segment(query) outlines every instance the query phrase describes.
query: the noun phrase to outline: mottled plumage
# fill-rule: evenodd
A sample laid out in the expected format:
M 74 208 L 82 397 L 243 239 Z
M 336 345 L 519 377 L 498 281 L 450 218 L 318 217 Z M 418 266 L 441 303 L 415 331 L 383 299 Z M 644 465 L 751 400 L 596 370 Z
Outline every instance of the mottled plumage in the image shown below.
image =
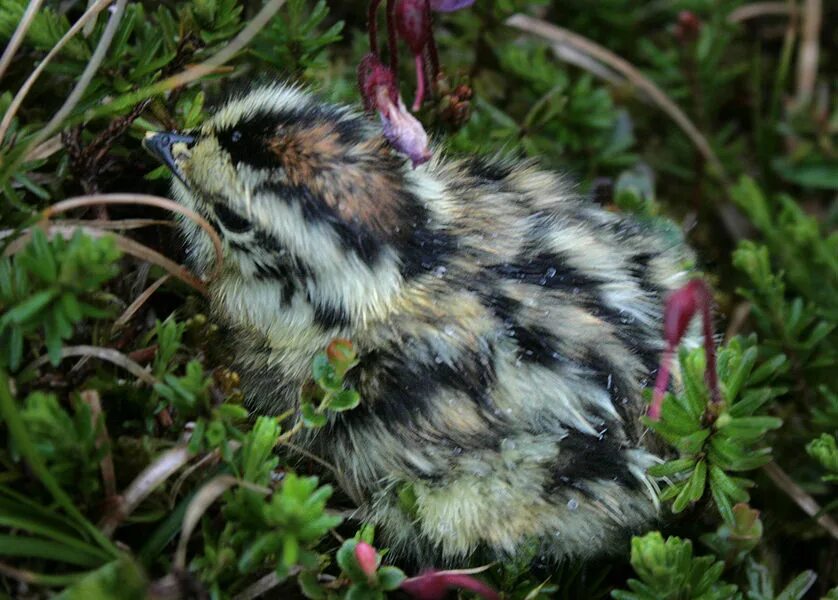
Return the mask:
M 351 110 L 324 104 L 302 90 L 277 85 L 261 88 L 228 102 L 186 142 L 171 147 L 175 166 L 188 187 L 174 180 L 175 198 L 209 218 L 223 236 L 225 259 L 221 276 L 210 284 L 214 315 L 233 329 L 233 367 L 240 373 L 250 407 L 260 414 L 276 414 L 296 405 L 314 356 L 336 337 L 350 338 L 360 354 L 360 365 L 348 375 L 363 400 L 356 410 L 334 415 L 327 426 L 299 441 L 337 467 L 339 482 L 386 537 L 383 542 L 421 562 L 459 562 L 476 552 L 502 557 L 534 546 L 556 557 L 595 555 L 650 523 L 656 515 L 655 488 L 644 472 L 656 459 L 647 448 L 638 418 L 646 406 L 641 394 L 661 351 L 662 296 L 685 281 L 686 249 L 648 226 L 593 204 L 562 177 L 529 164 L 483 158 L 447 159 L 438 150 L 433 161 L 414 170 L 388 146 L 375 122 Z M 209 273 L 213 256 L 209 240 L 190 220 L 181 222 L 194 267 Z

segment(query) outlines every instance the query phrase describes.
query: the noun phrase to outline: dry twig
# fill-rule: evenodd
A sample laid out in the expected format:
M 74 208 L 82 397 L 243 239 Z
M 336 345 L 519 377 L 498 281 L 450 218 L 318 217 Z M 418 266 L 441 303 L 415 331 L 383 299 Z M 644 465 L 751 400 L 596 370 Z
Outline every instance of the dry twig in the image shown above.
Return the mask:
M 253 600 L 264 597 L 264 595 L 272 589 L 281 584 L 285 580 L 280 580 L 275 571 L 272 571 L 255 582 L 234 596 L 232 600 Z M 288 573 L 289 577 L 297 575 L 302 569 L 298 566 L 294 566 Z
M 48 236 L 61 235 L 69 239 L 79 230 L 92 237 L 111 236 L 119 250 L 143 260 L 156 264 L 197 291 L 204 295 L 208 294 L 205 284 L 180 265 L 156 251 L 127 237 L 107 231 L 103 231 L 95 228 L 79 227 L 66 227 L 61 225 L 49 223 L 45 225 Z M 7 246 L 3 256 L 13 255 L 23 249 L 31 237 L 31 232 L 26 232 Z
M 838 541 L 838 524 L 828 514 L 821 514 L 821 508 L 817 502 L 807 493 L 800 486 L 796 484 L 786 472 L 774 462 L 765 465 L 763 469 L 776 485 L 783 491 L 809 516 L 816 519 L 817 523 L 822 527 L 834 538 Z
M 111 330 L 116 331 L 128 323 L 133 316 L 152 295 L 158 289 L 171 277 L 168 273 L 155 281 L 147 288 L 131 303 L 114 323 Z
M 780 16 L 793 15 L 796 11 L 796 5 L 790 2 L 772 2 L 756 2 L 740 6 L 728 14 L 727 19 L 728 23 L 739 23 L 756 18 L 767 16 Z
M 820 49 L 819 44 L 819 38 L 821 30 L 823 13 L 822 0 L 805 0 L 802 17 L 801 40 L 798 56 L 797 71 L 797 87 L 794 106 L 801 107 L 809 103 L 813 96 L 817 74 Z
M 87 345 L 64 346 L 61 351 L 61 359 L 77 356 L 91 357 L 110 362 L 124 369 L 145 383 L 152 386 L 157 383 L 156 378 L 137 363 L 124 354 L 111 348 Z M 46 364 L 50 359 L 48 355 L 43 355 L 29 364 L 24 370 L 28 371 L 36 369 Z
M 194 211 L 168 199 L 157 196 L 142 194 L 118 193 L 116 194 L 97 194 L 72 198 L 56 203 L 46 208 L 42 213 L 45 219 L 49 219 L 55 215 L 77 208 L 102 204 L 107 205 L 144 205 L 156 207 L 183 215 L 193 221 L 205 231 L 213 243 L 216 262 L 214 270 L 210 276 L 211 280 L 216 278 L 220 272 L 223 258 L 223 250 L 221 240 L 217 233 L 207 220 Z
M 89 85 L 102 62 L 115 35 L 123 14 L 127 0 L 117 0 L 115 8 L 111 15 L 94 52 L 72 90 L 62 105 L 49 121 L 30 141 L 24 152 L 24 156 L 28 155 L 34 148 L 51 135 L 60 127 L 64 120 L 72 111 L 81 99 L 84 92 Z
M 121 108 L 125 106 L 130 106 L 147 98 L 190 83 L 206 75 L 214 73 L 221 66 L 247 45 L 264 27 L 273 16 L 284 4 L 286 0 L 269 0 L 255 16 L 250 20 L 245 28 L 222 49 L 202 63 L 192 66 L 149 87 L 131 94 L 127 94 L 113 103 L 105 105 L 98 111 L 93 111 L 93 114 L 112 112 L 113 108 Z
M 40 75 L 52 60 L 69 41 L 92 19 L 114 0 L 100 0 L 88 8 L 85 12 L 56 44 L 34 70 L 21 87 L 13 99 L 0 124 L 0 144 L 3 141 L 13 118 L 28 93 Z
M 0 57 L 0 80 L 3 76 L 17 51 L 24 39 L 43 1 L 44 0 L 30 0 L 30 1 L 3 53 Z M 1 141 L 3 136 L 0 136 Z
M 202 486 L 189 503 L 181 527 L 181 536 L 175 554 L 173 565 L 176 570 L 184 570 L 186 565 L 186 549 L 193 530 L 206 510 L 227 490 L 236 485 L 242 486 L 266 495 L 271 493 L 270 489 L 237 479 L 229 475 L 219 475 Z
M 168 478 L 186 464 L 193 456 L 185 446 L 178 446 L 161 454 L 138 475 L 122 495 L 117 506 L 108 513 L 100 522 L 99 527 L 104 534 L 110 537 L 118 525 L 138 507 L 140 503 Z
M 521 14 L 515 14 L 505 21 L 507 25 L 542 38 L 553 44 L 567 45 L 604 63 L 619 73 L 649 96 L 684 132 L 702 155 L 715 170 L 720 178 L 727 184 L 729 180 L 726 170 L 710 146 L 708 141 L 687 116 L 659 87 L 632 65 L 611 51 L 580 35 L 542 20 Z
M 116 478 L 108 432 L 104 421 L 99 392 L 96 390 L 89 389 L 83 390 L 80 394 L 81 400 L 90 407 L 92 420 L 95 428 L 101 417 L 101 430 L 97 436 L 97 445 L 98 449 L 107 448 L 100 463 L 100 467 L 106 499 L 111 500 L 116 496 Z

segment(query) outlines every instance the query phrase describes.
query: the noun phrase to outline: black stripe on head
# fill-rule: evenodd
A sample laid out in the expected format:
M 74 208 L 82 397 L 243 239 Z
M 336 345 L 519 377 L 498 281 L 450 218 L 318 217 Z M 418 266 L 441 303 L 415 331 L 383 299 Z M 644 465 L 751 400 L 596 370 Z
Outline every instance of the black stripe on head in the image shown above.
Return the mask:
M 289 302 L 293 297 L 295 293 L 306 286 L 307 281 L 316 279 L 314 273 L 282 247 L 280 243 L 269 234 L 262 230 L 256 230 L 251 241 L 245 242 L 228 238 L 227 243 L 232 250 L 241 254 L 254 265 L 255 272 L 254 276 L 257 280 L 277 282 L 281 287 L 281 302 Z
M 365 140 L 365 121 L 360 117 L 347 117 L 341 109 L 335 106 L 310 101 L 305 105 L 275 112 L 265 108 L 241 119 L 235 124 L 216 129 L 214 133 L 221 147 L 228 152 L 234 165 L 243 163 L 257 169 L 272 169 L 280 165 L 275 151 L 271 149 L 271 143 L 284 135 L 283 130 L 289 133 L 293 130 L 300 131 L 320 125 L 327 124 L 333 127 L 341 144 L 348 148 Z
M 281 303 L 289 303 L 300 288 L 297 281 L 292 277 L 290 269 L 285 265 L 280 263 L 266 264 L 256 262 L 256 278 L 259 280 L 266 280 L 278 282 L 281 287 Z
M 277 157 L 269 148 L 268 141 L 276 135 L 277 123 L 275 116 L 268 113 L 258 113 L 231 126 L 216 130 L 215 135 L 220 145 L 230 156 L 232 163 L 237 166 L 242 163 L 257 169 L 265 169 L 276 168 L 278 164 Z

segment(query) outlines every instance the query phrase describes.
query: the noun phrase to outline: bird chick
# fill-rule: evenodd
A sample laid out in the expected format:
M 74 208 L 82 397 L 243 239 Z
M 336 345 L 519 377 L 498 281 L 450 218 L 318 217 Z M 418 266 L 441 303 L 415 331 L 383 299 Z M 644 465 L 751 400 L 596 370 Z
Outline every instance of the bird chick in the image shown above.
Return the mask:
M 463 159 L 435 158 L 415 170 L 385 141 L 377 124 L 352 109 L 326 104 L 301 89 L 277 84 L 259 88 L 228 101 L 195 132 L 151 135 L 146 144 L 174 170 L 173 197 L 209 220 L 222 236 L 225 258 L 220 276 L 209 283 L 213 314 L 232 329 L 233 360 L 251 408 L 259 414 L 277 414 L 298 406 L 301 386 L 310 378 L 312 358 L 337 337 L 352 340 L 361 362 L 348 376 L 363 400 L 356 410 L 332 414 L 326 428 L 305 434 L 299 443 L 336 466 L 339 484 L 359 505 L 363 518 L 379 526 L 392 550 L 422 563 L 459 562 L 474 555 L 504 558 L 534 548 L 553 557 L 589 557 L 612 549 L 656 518 L 656 489 L 644 471 L 657 460 L 638 421 L 646 406 L 641 394 L 661 352 L 663 296 L 686 281 L 689 251 L 652 226 L 606 210 L 579 194 L 563 176 L 539 169 L 534 163 L 472 157 Z M 180 221 L 193 267 L 206 274 L 213 266 L 210 240 L 191 220 Z

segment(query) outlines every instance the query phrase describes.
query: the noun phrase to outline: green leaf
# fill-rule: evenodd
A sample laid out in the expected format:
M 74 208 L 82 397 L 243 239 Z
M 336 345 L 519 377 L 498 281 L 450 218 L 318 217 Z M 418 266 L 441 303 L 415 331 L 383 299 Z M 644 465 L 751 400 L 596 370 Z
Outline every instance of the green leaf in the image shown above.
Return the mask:
M 300 407 L 301 415 L 305 428 L 319 428 L 325 426 L 327 422 L 327 417 L 325 414 L 316 412 L 314 406 L 309 402 L 303 402 Z
M 785 354 L 777 354 L 765 362 L 754 370 L 748 379 L 748 385 L 753 386 L 763 383 L 775 376 L 784 372 L 788 362 L 788 360 Z M 802 310 L 802 301 L 799 308 Z
M 721 469 L 716 466 L 710 466 L 710 472 L 711 486 L 716 487 L 720 492 L 738 502 L 747 502 L 749 498 L 748 493 L 744 490 L 730 477 Z
M 815 572 L 811 571 L 804 571 L 788 584 L 784 590 L 777 595 L 776 600 L 799 600 L 803 598 L 806 593 L 814 584 L 818 578 Z
M 298 558 L 300 549 L 298 540 L 292 535 L 283 535 L 282 552 L 282 561 L 285 566 L 290 567 L 296 563 Z
M 719 486 L 714 483 L 711 478 L 711 483 L 710 487 L 711 493 L 717 508 L 725 523 L 726 523 L 732 526 L 735 524 L 735 517 L 729 497 L 722 490 Z
M 772 162 L 772 166 L 780 176 L 788 181 L 804 187 L 832 190 L 838 189 L 838 170 L 835 166 L 834 161 L 824 160 L 815 160 L 799 163 L 795 163 L 784 157 L 776 157 Z
M 298 576 L 297 581 L 302 592 L 305 597 L 314 600 L 325 600 L 327 597 L 326 589 L 318 582 L 318 573 L 311 571 L 304 571 Z
M 357 540 L 351 539 L 347 539 L 338 550 L 336 556 L 337 563 L 340 567 L 350 578 L 353 582 L 365 582 L 367 578 L 357 561 L 354 554 L 355 547 L 357 544 Z
M 58 294 L 57 290 L 50 288 L 36 293 L 10 310 L 4 315 L 3 320 L 7 320 L 13 323 L 20 324 L 30 320 L 36 314 L 45 308 Z
M 732 402 L 738 396 L 742 386 L 748 378 L 752 370 L 757 358 L 757 349 L 754 347 L 749 347 L 739 358 L 737 366 L 730 375 L 726 378 L 725 385 L 728 402 Z
M 682 472 L 692 469 L 696 463 L 696 459 L 693 457 L 687 457 L 669 461 L 663 464 L 651 466 L 648 470 L 648 474 L 654 477 L 669 477 Z
M 342 390 L 343 385 L 341 380 L 337 375 L 335 370 L 328 358 L 325 352 L 320 352 L 314 357 L 312 365 L 312 371 L 313 377 L 320 387 L 327 391 L 336 392 Z
M 281 533 L 270 531 L 260 535 L 251 543 L 242 552 L 237 565 L 240 573 L 250 573 L 261 565 L 265 556 L 278 550 L 282 545 L 282 538 Z M 284 566 L 288 566 L 294 563 L 283 562 Z
M 0 525 L 50 539 L 59 543 L 68 548 L 74 548 L 85 555 L 97 557 L 102 563 L 110 558 L 108 554 L 100 549 L 74 536 L 72 531 L 67 530 L 46 519 L 39 518 L 37 513 L 31 510 L 29 506 L 21 504 L 7 498 L 0 497 Z
M 342 390 L 341 391 L 331 396 L 328 403 L 328 408 L 332 410 L 340 412 L 356 408 L 360 402 L 360 396 L 356 390 Z
M 23 355 L 24 337 L 23 332 L 23 328 L 18 325 L 12 325 L 9 329 L 10 332 L 7 351 L 9 368 L 14 371 L 19 368 Z
M 737 438 L 745 440 L 757 439 L 765 434 L 769 430 L 777 429 L 782 426 L 782 420 L 776 417 L 755 416 L 751 417 L 746 417 L 734 418 L 727 422 L 725 426 L 719 430 L 731 438 Z
M 10 535 L 0 534 L 0 556 L 13 557 L 40 558 L 85 567 L 94 567 L 103 563 L 100 553 L 87 553 L 74 546 L 69 546 L 57 541 L 19 535 Z
M 90 573 L 57 596 L 55 600 L 112 600 L 118 598 L 122 600 L 144 600 L 147 596 L 146 591 L 148 583 L 140 567 L 127 556 L 123 555 L 117 560 L 107 564 Z
M 118 556 L 119 552 L 110 540 L 101 533 L 99 529 L 84 517 L 72 500 L 57 482 L 44 464 L 40 454 L 33 444 L 20 416 L 19 412 L 9 391 L 9 385 L 6 373 L 0 369 L 0 414 L 8 429 L 8 433 L 21 455 L 26 461 L 33 474 L 51 494 L 58 505 L 72 518 L 107 552 L 112 556 Z
M 387 591 L 392 591 L 398 589 L 401 584 L 406 578 L 406 576 L 403 571 L 395 567 L 389 566 L 384 566 L 379 569 L 377 573 L 379 584 L 382 590 Z
M 707 466 L 705 461 L 699 461 L 691 475 L 687 483 L 678 495 L 672 505 L 672 510 L 676 514 L 684 510 L 688 504 L 695 502 L 700 499 L 704 491 L 707 472 Z
M 702 429 L 681 439 L 676 445 L 681 452 L 685 454 L 693 454 L 699 452 L 710 435 L 710 430 L 706 429 Z
M 786 389 L 768 388 L 765 387 L 754 390 L 749 390 L 745 392 L 741 400 L 729 408 L 729 414 L 734 417 L 741 417 L 750 416 L 758 410 L 765 404 L 777 396 L 785 393 Z

